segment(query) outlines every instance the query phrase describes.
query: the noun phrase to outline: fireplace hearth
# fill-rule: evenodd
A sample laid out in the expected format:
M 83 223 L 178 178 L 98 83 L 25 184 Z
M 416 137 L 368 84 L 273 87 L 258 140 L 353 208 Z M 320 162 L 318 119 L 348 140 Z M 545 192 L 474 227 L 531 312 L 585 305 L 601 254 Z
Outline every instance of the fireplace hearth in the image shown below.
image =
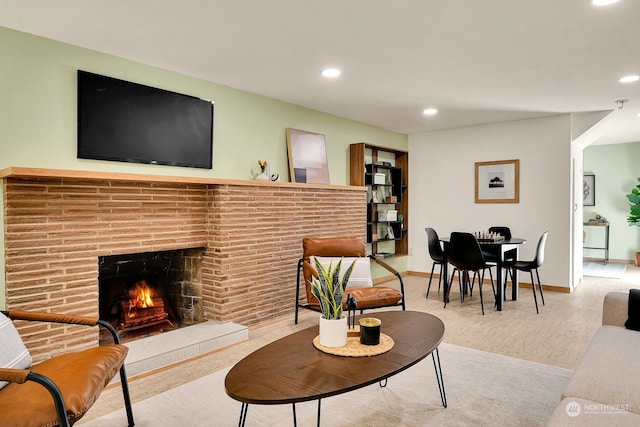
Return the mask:
M 201 301 L 202 294 L 201 275 L 201 267 L 202 248 L 175 250 L 99 257 L 99 312 L 100 318 L 112 324 L 125 342 L 142 337 L 151 335 L 202 322 L 203 316 Z

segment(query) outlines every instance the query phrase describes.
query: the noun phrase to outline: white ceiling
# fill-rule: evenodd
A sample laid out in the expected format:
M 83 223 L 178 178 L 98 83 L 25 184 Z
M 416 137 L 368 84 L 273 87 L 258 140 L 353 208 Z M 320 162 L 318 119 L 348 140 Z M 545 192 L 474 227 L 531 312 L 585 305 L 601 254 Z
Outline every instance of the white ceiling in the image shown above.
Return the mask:
M 640 82 L 623 85 L 616 80 L 623 75 L 640 72 L 640 0 L 625 0 L 606 8 L 595 8 L 586 0 L 183 0 L 0 0 L 0 25 L 138 61 L 399 132 L 414 133 L 562 113 L 616 110 L 600 143 L 640 141 Z M 342 76 L 336 80 L 322 79 L 320 71 L 329 66 L 341 68 Z M 422 115 L 423 108 L 437 106 L 440 114 L 430 117 Z M 616 108 L 615 99 L 630 99 L 621 111 Z

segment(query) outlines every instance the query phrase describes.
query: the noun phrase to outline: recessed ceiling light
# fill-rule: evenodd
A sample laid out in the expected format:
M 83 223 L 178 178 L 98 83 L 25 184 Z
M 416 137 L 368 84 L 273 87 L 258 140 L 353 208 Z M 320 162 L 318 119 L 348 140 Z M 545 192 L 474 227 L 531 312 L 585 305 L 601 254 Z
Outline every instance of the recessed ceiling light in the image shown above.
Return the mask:
M 634 82 L 640 80 L 640 76 L 638 75 L 628 75 L 619 79 L 619 82 L 623 83 L 627 83 Z
M 591 0 L 592 5 L 597 6 L 605 6 L 613 4 L 618 2 L 620 0 Z
M 434 115 L 438 113 L 438 110 L 435 108 L 428 108 L 424 110 L 423 109 L 423 114 L 426 115 L 431 116 L 429 115 Z
M 329 78 L 335 78 L 339 76 L 340 76 L 341 73 L 339 69 L 333 68 L 329 68 L 324 70 L 323 69 L 322 74 L 323 76 Z

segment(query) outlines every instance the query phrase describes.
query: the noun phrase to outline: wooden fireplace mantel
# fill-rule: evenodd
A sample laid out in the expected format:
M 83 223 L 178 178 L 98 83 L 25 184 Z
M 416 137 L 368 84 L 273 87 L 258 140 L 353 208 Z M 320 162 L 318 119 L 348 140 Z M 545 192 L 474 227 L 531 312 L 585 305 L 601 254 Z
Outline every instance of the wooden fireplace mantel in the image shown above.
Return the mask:
M 209 178 L 163 175 L 122 173 L 59 169 L 16 167 L 11 167 L 0 170 L 0 179 L 11 177 L 15 178 L 72 179 L 79 180 L 147 182 L 191 184 L 212 185 L 228 185 L 261 186 L 328 189 L 335 189 L 365 191 L 366 187 L 326 184 L 296 183 L 276 181 L 239 180 L 218 178 Z

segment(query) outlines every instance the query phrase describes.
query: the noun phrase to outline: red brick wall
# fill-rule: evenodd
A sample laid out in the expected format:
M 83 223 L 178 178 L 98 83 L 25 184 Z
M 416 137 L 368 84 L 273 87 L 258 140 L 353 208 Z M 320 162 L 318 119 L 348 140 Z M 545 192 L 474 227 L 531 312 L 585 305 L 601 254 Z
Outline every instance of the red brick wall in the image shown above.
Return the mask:
M 205 246 L 202 269 L 203 281 L 203 306 L 205 318 L 249 325 L 287 314 L 293 316 L 296 264 L 301 254 L 302 236 L 364 235 L 366 215 L 365 191 L 346 187 L 318 187 L 290 184 L 237 183 L 229 184 L 189 184 L 136 181 L 24 178 L 4 178 L 6 296 L 7 308 L 42 310 L 98 316 L 98 256 Z M 36 358 L 60 351 L 94 345 L 98 335 L 80 327 L 34 324 L 18 324 L 22 336 Z

